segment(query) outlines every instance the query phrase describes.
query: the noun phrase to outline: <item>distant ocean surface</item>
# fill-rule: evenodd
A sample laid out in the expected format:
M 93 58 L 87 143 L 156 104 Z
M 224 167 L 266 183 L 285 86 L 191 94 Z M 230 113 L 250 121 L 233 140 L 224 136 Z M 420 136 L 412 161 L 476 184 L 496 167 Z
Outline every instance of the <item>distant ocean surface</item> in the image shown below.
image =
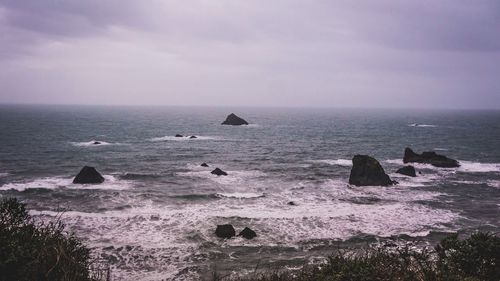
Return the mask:
M 500 232 L 500 111 L 422 111 L 400 110 L 161 107 L 20 106 L 1 105 L 0 110 L 0 197 L 18 197 L 27 204 L 33 215 L 42 219 L 52 219 L 64 210 L 62 220 L 93 249 L 95 256 L 111 264 L 114 280 L 195 280 L 207 278 L 216 270 L 222 274 L 252 272 L 254 268 L 293 267 L 317 261 L 339 247 L 351 247 L 359 244 L 407 241 L 431 245 L 449 232 L 468 233 L 477 229 Z M 356 154 L 368 154 L 378 159 L 388 174 L 400 184 L 389 187 L 356 187 L 348 185 L 352 157 Z M 461 168 L 441 169 L 426 165 L 415 165 L 422 174 L 415 178 L 408 178 L 394 173 L 402 165 L 403 151 L 407 146 L 419 152 L 432 150 L 460 161 Z M 224 241 L 214 235 L 216 224 L 233 224 L 237 232 L 248 226 L 258 233 L 255 239 L 236 238 Z M 107 180 L 101 185 L 72 185 L 72 179 L 84 165 L 94 166 Z M 225 126 L 219 125 L 231 111 L 251 122 L 250 126 Z M 228 177 L 216 177 L 209 172 L 217 166 L 229 173 Z M 176 138 L 174 134 L 197 135 L 198 139 Z M 205 161 L 210 168 L 199 167 Z M 296 206 L 287 205 L 292 200 Z

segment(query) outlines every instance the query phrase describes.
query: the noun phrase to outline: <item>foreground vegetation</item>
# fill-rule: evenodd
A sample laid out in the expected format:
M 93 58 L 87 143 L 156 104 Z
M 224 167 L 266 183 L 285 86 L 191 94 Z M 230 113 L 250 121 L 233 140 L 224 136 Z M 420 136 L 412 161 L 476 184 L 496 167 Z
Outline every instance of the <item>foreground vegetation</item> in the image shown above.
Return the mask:
M 462 241 L 456 234 L 443 239 L 433 250 L 413 250 L 408 247 L 399 248 L 389 247 L 366 250 L 362 252 L 341 252 L 334 254 L 323 264 L 315 266 L 307 266 L 299 270 L 279 270 L 261 273 L 256 272 L 246 277 L 222 277 L 215 275 L 213 279 L 217 281 L 346 281 L 378 281 L 393 280 L 418 281 L 422 280 L 429 281 L 500 281 L 500 237 L 490 233 L 479 232 Z
M 93 269 L 94 265 L 91 258 L 89 249 L 84 246 L 80 240 L 73 235 L 65 232 L 64 227 L 59 221 L 44 223 L 34 221 L 23 204 L 14 199 L 3 199 L 0 203 L 0 281 L 11 281 L 56 280 L 87 281 L 106 280 L 106 272 Z

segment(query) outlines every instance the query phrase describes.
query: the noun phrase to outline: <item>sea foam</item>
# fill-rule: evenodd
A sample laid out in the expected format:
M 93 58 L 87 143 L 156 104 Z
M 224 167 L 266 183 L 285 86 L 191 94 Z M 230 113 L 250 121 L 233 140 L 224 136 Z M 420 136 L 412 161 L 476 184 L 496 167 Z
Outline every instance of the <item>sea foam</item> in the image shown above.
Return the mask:
M 127 181 L 119 180 L 112 175 L 102 175 L 105 179 L 104 183 L 98 184 L 72 184 L 73 179 L 65 177 L 47 177 L 36 179 L 32 181 L 24 182 L 18 182 L 8 183 L 0 187 L 0 190 L 11 190 L 24 191 L 28 189 L 56 189 L 60 188 L 75 189 L 81 190 L 82 189 L 89 189 L 112 190 L 122 190 L 130 188 L 130 183 Z

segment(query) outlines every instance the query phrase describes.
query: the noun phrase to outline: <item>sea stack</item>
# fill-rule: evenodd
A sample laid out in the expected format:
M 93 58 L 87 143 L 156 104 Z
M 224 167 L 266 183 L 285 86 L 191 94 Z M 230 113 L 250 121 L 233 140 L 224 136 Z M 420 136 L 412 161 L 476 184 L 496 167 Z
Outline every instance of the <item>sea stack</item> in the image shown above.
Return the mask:
M 237 235 L 244 237 L 246 239 L 252 239 L 258 235 L 251 229 L 247 227 L 246 227 Z
M 452 168 L 459 167 L 460 165 L 457 160 L 449 158 L 443 155 L 440 155 L 432 151 L 428 152 L 424 152 L 420 154 L 415 153 L 413 150 L 407 147 L 404 153 L 403 163 L 419 163 L 430 164 L 436 167 L 445 168 Z
M 228 174 L 224 171 L 219 168 L 217 168 L 215 169 L 210 173 L 218 176 L 227 176 Z
M 227 224 L 223 225 L 217 225 L 215 233 L 217 237 L 222 238 L 230 238 L 235 236 L 236 234 L 234 227 L 230 224 Z
M 76 184 L 99 184 L 103 182 L 104 182 L 104 178 L 94 167 L 84 166 L 75 178 L 74 177 L 73 183 Z
M 375 158 L 365 155 L 355 155 L 352 160 L 353 164 L 350 175 L 349 180 L 349 184 L 360 186 L 388 186 L 394 184 L 395 182 L 391 180 L 389 176 L 385 172 L 381 165 Z
M 248 122 L 242 118 L 239 117 L 233 113 L 229 114 L 226 119 L 222 124 L 223 125 L 231 125 L 235 126 L 244 125 L 248 125 Z
M 397 170 L 396 173 L 397 173 L 408 176 L 412 177 L 416 177 L 416 172 L 414 167 L 410 165 L 406 166 L 405 166 Z

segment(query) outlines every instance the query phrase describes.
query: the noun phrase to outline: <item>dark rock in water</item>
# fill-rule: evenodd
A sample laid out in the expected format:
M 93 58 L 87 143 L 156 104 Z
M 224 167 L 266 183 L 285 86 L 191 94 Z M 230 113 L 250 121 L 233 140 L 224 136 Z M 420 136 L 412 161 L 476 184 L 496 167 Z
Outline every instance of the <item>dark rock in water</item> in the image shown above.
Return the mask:
M 457 160 L 452 159 L 447 157 L 443 155 L 440 155 L 434 152 L 424 152 L 420 154 L 415 153 L 412 149 L 408 148 L 405 149 L 403 161 L 405 163 L 421 163 L 430 164 L 436 167 L 447 168 L 459 167 L 460 165 Z
M 292 201 L 291 201 L 287 203 L 287 205 L 294 206 L 296 206 L 296 203 Z
M 414 167 L 410 165 L 409 165 L 401 168 L 396 171 L 397 173 L 412 177 L 416 177 L 416 172 Z
M 241 236 L 247 239 L 251 239 L 257 236 L 257 235 L 254 231 L 247 227 L 246 227 L 237 235 L 240 236 Z
M 391 180 L 377 160 L 369 156 L 365 155 L 355 155 L 352 160 L 353 164 L 350 175 L 349 180 L 349 184 L 360 186 L 388 186 L 394 184 L 395 182 Z
M 93 143 L 94 145 L 98 145 L 102 143 L 98 141 L 94 141 Z
M 203 163 L 199 166 L 205 167 L 209 167 L 209 165 L 207 163 Z
M 228 174 L 224 171 L 218 168 L 215 169 L 210 173 L 218 176 L 224 175 L 222 176 L 227 176 Z
M 182 137 L 184 136 L 180 134 L 176 134 L 175 137 Z
M 217 225 L 217 227 L 215 233 L 217 237 L 222 238 L 230 238 L 235 236 L 236 234 L 234 227 L 230 224 L 226 224 L 224 225 Z
M 233 113 L 229 114 L 226 119 L 222 124 L 223 125 L 248 125 L 248 122 L 245 120 L 239 117 Z
M 95 167 L 84 166 L 75 178 L 74 177 L 73 183 L 78 184 L 98 184 L 104 182 L 104 179 L 100 173 L 96 171 Z
M 193 135 L 194 136 L 190 136 L 190 139 L 196 139 L 197 137 Z

